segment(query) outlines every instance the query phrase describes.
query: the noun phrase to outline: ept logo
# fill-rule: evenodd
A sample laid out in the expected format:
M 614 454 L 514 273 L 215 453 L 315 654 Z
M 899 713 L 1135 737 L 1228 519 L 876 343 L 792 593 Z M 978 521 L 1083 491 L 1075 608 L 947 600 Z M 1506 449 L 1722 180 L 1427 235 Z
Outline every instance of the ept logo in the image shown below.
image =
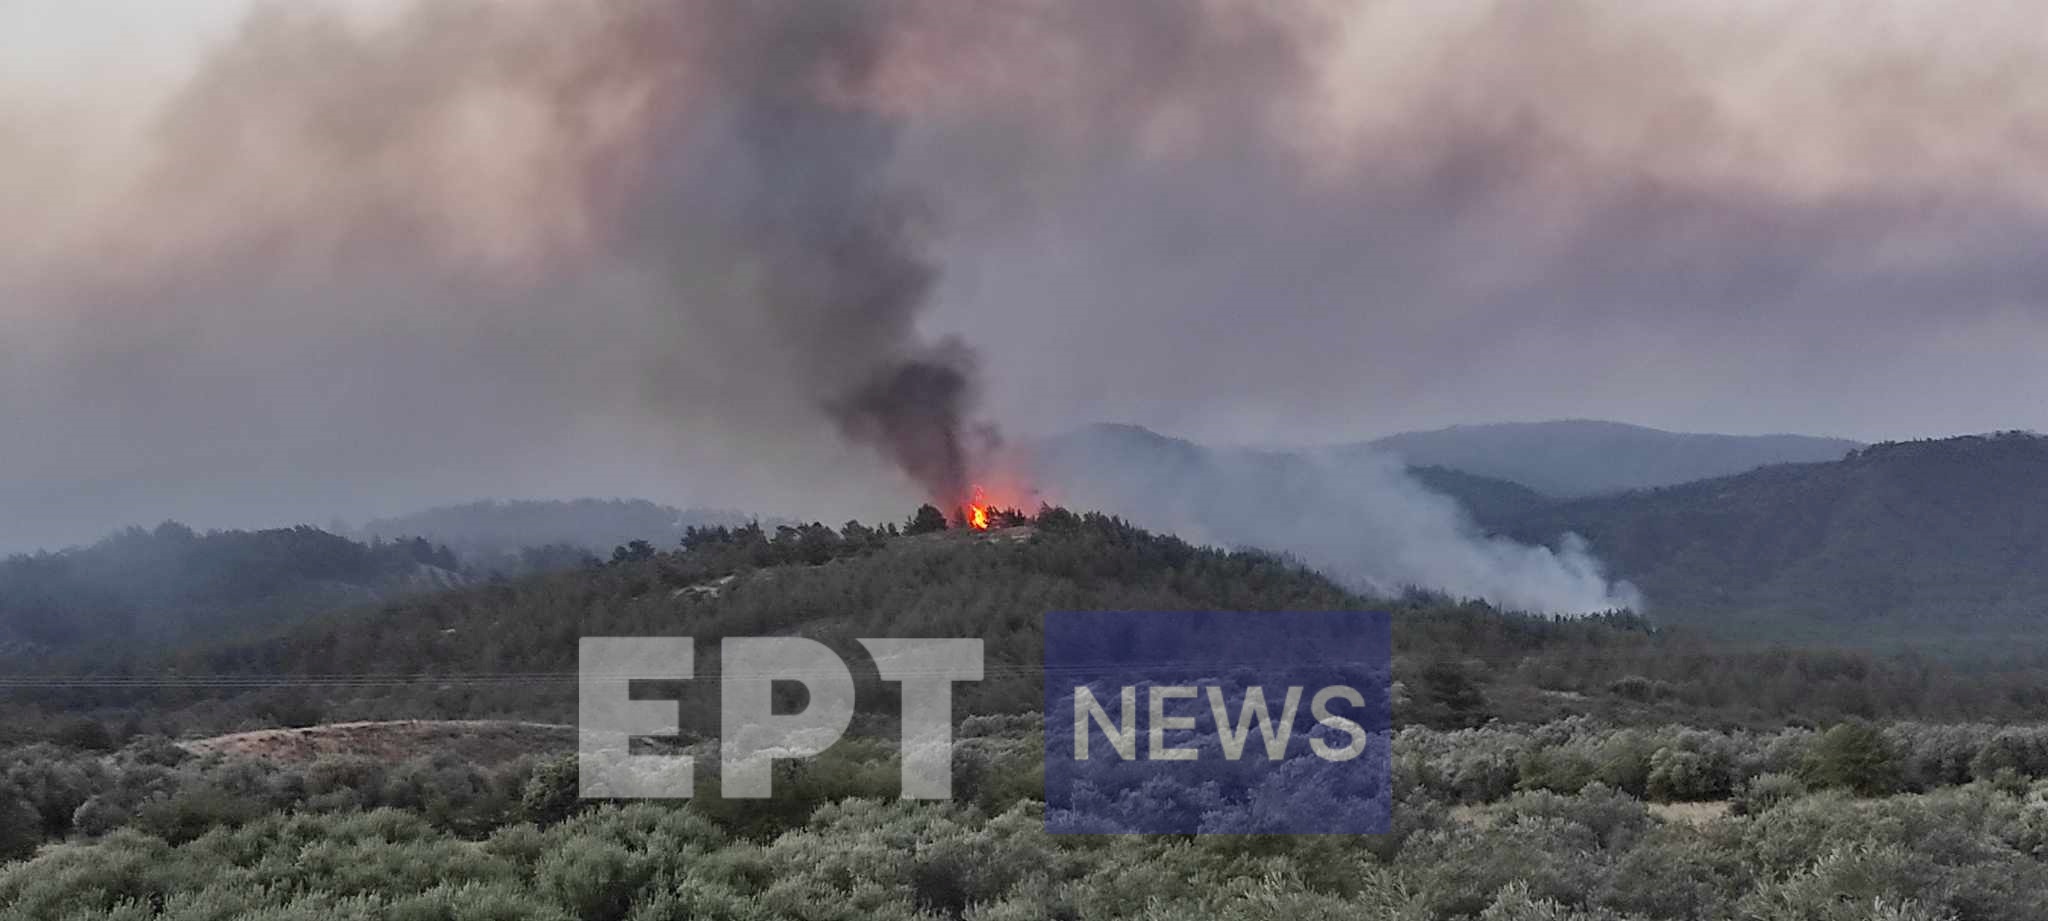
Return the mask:
M 818 756 L 842 737 L 855 715 L 856 683 L 844 659 L 824 644 L 801 637 L 730 637 L 718 642 L 719 792 L 727 799 L 759 799 L 773 796 L 774 762 Z M 686 681 L 694 675 L 694 642 L 688 637 L 583 637 L 579 647 L 579 791 L 588 798 L 689 798 L 695 794 L 695 762 L 689 755 L 633 754 L 635 737 L 673 737 L 680 731 L 677 701 L 634 699 L 632 684 L 647 681 Z M 869 638 L 857 640 L 871 656 L 880 679 L 901 686 L 900 751 L 902 797 L 909 799 L 948 799 L 951 795 L 952 685 L 982 679 L 982 640 Z M 776 712 L 776 684 L 801 687 L 806 701 L 796 712 Z
M 1059 612 L 1045 620 L 1047 828 L 1056 833 L 1364 834 L 1385 832 L 1389 821 L 1390 621 L 1384 612 L 1262 613 L 1164 612 Z

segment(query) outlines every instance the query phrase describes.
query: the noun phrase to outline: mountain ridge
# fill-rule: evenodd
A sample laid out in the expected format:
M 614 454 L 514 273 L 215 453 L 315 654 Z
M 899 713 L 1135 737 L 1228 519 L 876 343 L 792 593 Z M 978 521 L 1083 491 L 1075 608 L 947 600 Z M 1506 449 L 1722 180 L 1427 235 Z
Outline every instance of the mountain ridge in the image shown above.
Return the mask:
M 1843 636 L 1880 627 L 1888 634 L 1923 635 L 1966 630 L 2033 627 L 2048 615 L 2048 438 L 2031 433 L 2005 432 L 1864 446 L 1840 461 L 1774 465 L 1736 475 L 1638 491 L 1569 500 L 1496 523 L 1497 531 L 1518 540 L 1555 541 L 1567 533 L 1579 535 L 1616 573 L 1643 587 L 1658 618 L 1739 627 L 1758 623 Z
M 1669 485 L 1738 473 L 1769 464 L 1835 460 L 1865 445 L 1849 439 L 1793 434 L 1737 435 L 1670 431 L 1606 420 L 1569 419 L 1548 421 L 1469 424 L 1430 430 L 1404 432 L 1330 448 L 1339 454 L 1372 451 L 1391 453 L 1411 466 L 1440 466 L 1521 484 L 1542 493 L 1567 498 Z

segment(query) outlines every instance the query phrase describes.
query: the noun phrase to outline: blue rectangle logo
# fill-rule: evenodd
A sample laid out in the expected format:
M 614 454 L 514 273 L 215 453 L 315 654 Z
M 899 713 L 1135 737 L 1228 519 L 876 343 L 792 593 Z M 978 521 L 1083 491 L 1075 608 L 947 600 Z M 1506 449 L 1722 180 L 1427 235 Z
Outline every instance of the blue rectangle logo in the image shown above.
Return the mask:
M 1053 612 L 1045 620 L 1046 821 L 1049 832 L 1073 834 L 1377 834 L 1386 832 L 1390 818 L 1391 621 L 1385 612 L 1247 613 L 1192 612 Z

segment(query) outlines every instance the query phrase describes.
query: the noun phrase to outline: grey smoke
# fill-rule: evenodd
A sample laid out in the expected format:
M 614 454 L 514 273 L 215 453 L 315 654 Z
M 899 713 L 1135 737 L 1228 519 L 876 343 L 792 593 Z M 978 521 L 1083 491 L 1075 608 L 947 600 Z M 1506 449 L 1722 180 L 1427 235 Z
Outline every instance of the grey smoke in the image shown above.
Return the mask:
M 1582 540 L 1571 535 L 1557 547 L 1532 546 L 1484 534 L 1454 500 L 1426 489 L 1391 455 L 1354 450 L 1337 453 L 1212 449 L 1127 426 L 1094 426 L 1034 444 L 1018 458 L 1040 490 L 1078 507 L 1100 509 L 1201 542 L 1284 553 L 1363 591 L 1389 596 L 1416 587 L 1489 602 L 1515 610 L 1570 614 L 1645 608 L 1645 599 L 1630 582 L 1609 579 Z
M 1944 3 L 1780 5 L 1252 0 L 517 3 L 267 2 L 156 98 L 93 67 L 0 94 L 0 541 L 15 546 L 82 540 L 124 523 L 180 517 L 205 526 L 386 515 L 463 498 L 618 494 L 811 518 L 894 517 L 920 498 L 957 489 L 957 452 L 987 420 L 1029 433 L 1110 417 L 1221 443 L 1327 443 L 1458 422 L 1593 416 L 1699 431 L 1801 431 L 1872 438 L 2047 425 L 2048 276 L 2035 252 L 2048 227 L 2048 159 L 2034 140 L 2048 109 L 2048 44 L 2023 6 L 1959 17 Z
M 727 219 L 753 264 L 756 296 L 725 308 L 760 310 L 797 349 L 795 367 L 812 378 L 815 398 L 847 437 L 876 447 L 945 508 L 967 498 L 968 460 L 961 440 L 975 392 L 973 352 L 957 339 L 933 344 L 921 340 L 914 325 L 931 292 L 937 269 L 924 257 L 916 233 L 918 204 L 910 191 L 892 186 L 887 170 L 898 126 L 864 102 L 890 39 L 889 4 L 785 2 L 731 4 L 705 19 L 717 23 L 714 105 L 731 124 L 739 155 L 729 168 L 743 176 Z M 653 226 L 690 217 L 690 201 L 663 201 L 664 188 L 655 188 L 657 210 L 642 217 Z M 688 179 L 656 172 L 655 183 L 688 191 Z M 660 22 L 663 27 L 688 30 L 703 22 Z

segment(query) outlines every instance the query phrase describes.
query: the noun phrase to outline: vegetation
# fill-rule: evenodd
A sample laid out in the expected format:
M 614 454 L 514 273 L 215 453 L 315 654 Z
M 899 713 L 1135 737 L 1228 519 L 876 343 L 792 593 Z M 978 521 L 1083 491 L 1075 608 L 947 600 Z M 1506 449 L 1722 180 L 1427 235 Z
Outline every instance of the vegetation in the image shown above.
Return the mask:
M 688 527 L 673 546 L 629 540 L 605 564 L 354 607 L 266 635 L 108 660 L 63 686 L 14 678 L 0 719 L 19 744 L 0 751 L 0 920 L 172 918 L 1021 918 L 1788 919 L 2012 919 L 2037 917 L 2048 865 L 2048 728 L 1987 722 L 2038 719 L 2048 707 L 2048 667 L 2024 658 L 1959 670 L 1931 657 L 1741 648 L 1624 613 L 1581 619 L 1536 618 L 1426 594 L 1373 602 L 1281 558 L 1191 546 L 1105 516 L 1045 507 L 1021 531 L 981 532 L 938 526 L 882 524 Z M 1049 837 L 1043 827 L 1038 615 L 1056 609 L 1320 610 L 1370 606 L 1395 610 L 1394 832 L 1373 838 Z M 588 634 L 727 636 L 794 632 L 851 650 L 859 635 L 982 636 L 990 678 L 960 692 L 954 803 L 898 803 L 887 690 L 832 751 L 778 773 L 775 800 L 607 804 L 578 799 L 574 759 L 552 750 L 484 764 L 432 749 L 400 761 L 331 753 L 293 764 L 194 752 L 162 735 L 347 719 L 413 717 L 573 718 L 575 637 Z M 715 765 L 710 742 L 686 733 L 679 743 Z M 686 727 L 714 724 L 686 701 Z
M 1837 731 L 1710 732 L 1680 727 L 1612 728 L 1579 719 L 1525 729 L 1401 730 L 1395 740 L 1396 827 L 1390 835 L 1365 838 L 1048 837 L 1033 777 L 1040 756 L 1035 720 L 980 718 L 963 725 L 954 803 L 891 803 L 895 772 L 884 747 L 846 745 L 777 779 L 793 791 L 774 800 L 613 805 L 575 800 L 572 760 L 527 757 L 492 769 L 427 757 L 395 765 L 337 756 L 298 766 L 190 755 L 162 741 L 140 741 L 107 758 L 40 746 L 6 752 L 0 799 L 11 863 L 0 867 L 0 919 L 513 918 L 1116 918 L 1711 919 L 2034 919 L 2048 875 L 2048 730 L 1901 724 L 1871 730 L 1885 769 L 1910 794 L 1865 796 L 1849 785 L 1807 785 L 1788 774 L 1834 751 Z M 1733 809 L 1665 806 L 1739 789 Z
M 360 543 L 312 527 L 200 533 L 171 521 L 150 530 L 130 528 L 88 547 L 10 557 L 0 563 L 0 661 L 36 654 L 98 652 L 145 649 L 276 625 L 313 612 L 411 590 L 444 587 L 450 580 L 429 575 L 432 570 L 449 576 L 459 565 L 450 550 L 418 538 Z
M 2032 636 L 2048 599 L 2048 438 L 2021 433 L 1870 446 L 1838 462 L 1772 466 L 1734 477 L 1566 503 L 1497 524 L 1524 540 L 1552 540 L 1569 531 L 1583 536 L 1614 573 L 1642 587 L 1661 623 L 1694 623 L 1749 637 L 1799 641 L 1979 643 L 1991 649 L 2016 636 Z
M 1451 729 L 1499 720 L 1532 724 L 1580 714 L 1625 723 L 1767 726 L 1834 723 L 1846 719 L 2025 720 L 2048 714 L 2048 656 L 2019 656 L 1958 667 L 1930 656 L 1739 648 L 1687 629 L 1657 629 L 1632 614 L 1572 619 L 1527 616 L 1430 595 L 1376 601 L 1351 594 L 1312 571 L 1263 554 L 1200 548 L 1099 515 L 1045 508 L 1029 531 L 991 533 L 952 529 L 910 536 L 894 525 L 692 527 L 674 549 L 628 545 L 610 565 L 479 585 L 330 613 L 260 638 L 184 646 L 166 655 L 105 657 L 78 664 L 65 681 L 41 684 L 0 678 L 12 687 L 0 706 L 0 742 L 99 734 L 111 745 L 138 734 L 220 732 L 339 719 L 498 718 L 567 722 L 573 718 L 576 637 L 587 635 L 688 635 L 701 638 L 798 632 L 860 656 L 855 637 L 893 635 L 980 637 L 987 641 L 992 678 L 965 692 L 961 706 L 981 712 L 1023 712 L 1035 706 L 1040 617 L 1046 610 L 1318 610 L 1384 607 L 1396 613 L 1397 721 Z
M 1556 503 L 1555 499 L 1515 482 L 1476 475 L 1448 467 L 1438 466 L 1409 466 L 1408 475 L 1431 491 L 1454 499 L 1476 520 L 1485 522 L 1510 520 Z

